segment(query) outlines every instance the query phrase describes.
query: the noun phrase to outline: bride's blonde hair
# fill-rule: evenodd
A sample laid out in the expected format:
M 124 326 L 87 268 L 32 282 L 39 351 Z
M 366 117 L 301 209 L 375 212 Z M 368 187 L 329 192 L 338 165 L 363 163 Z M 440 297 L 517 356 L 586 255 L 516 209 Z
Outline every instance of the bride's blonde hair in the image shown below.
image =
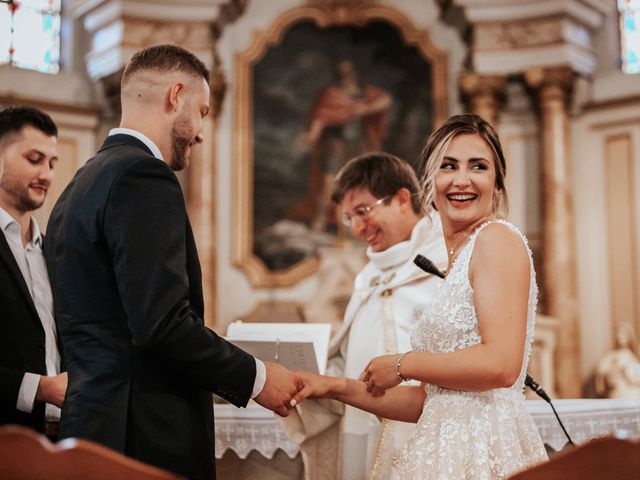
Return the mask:
M 434 179 L 440 168 L 446 151 L 453 137 L 459 134 L 478 134 L 483 138 L 493 151 L 496 174 L 495 187 L 493 198 L 493 215 L 502 219 L 508 214 L 508 198 L 505 185 L 506 163 L 499 138 L 493 127 L 480 116 L 473 114 L 462 114 L 452 116 L 430 135 L 421 153 L 419 167 L 419 172 L 424 206 L 427 213 L 435 209 L 434 201 L 435 193 Z

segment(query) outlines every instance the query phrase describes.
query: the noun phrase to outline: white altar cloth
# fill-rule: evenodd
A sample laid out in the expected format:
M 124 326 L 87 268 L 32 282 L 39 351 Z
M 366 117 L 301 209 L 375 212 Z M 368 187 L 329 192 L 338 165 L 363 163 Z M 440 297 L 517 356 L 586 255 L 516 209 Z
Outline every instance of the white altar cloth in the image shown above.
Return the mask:
M 273 413 L 252 402 L 246 409 L 240 409 L 228 404 L 215 404 L 215 450 L 216 458 L 220 459 L 227 450 L 232 450 L 241 458 L 245 458 L 254 449 L 267 458 L 272 458 L 277 449 L 281 449 L 292 459 L 299 453 L 299 446 L 288 439 L 281 428 Z M 616 433 L 620 437 L 640 439 L 640 398 L 637 399 L 594 399 L 554 400 L 554 405 L 567 430 L 577 445 L 593 438 Z M 542 400 L 526 400 L 527 408 L 532 415 L 541 435 L 543 442 L 555 450 L 561 450 L 567 441 L 548 403 Z
M 640 439 L 640 398 L 635 399 L 597 399 L 555 400 L 553 403 L 568 433 L 576 444 L 580 444 L 597 437 L 613 434 L 623 438 L 629 438 Z M 557 451 L 562 449 L 567 440 L 549 404 L 542 400 L 526 400 L 527 408 L 532 415 L 542 438 L 543 442 Z
M 224 454 L 229 449 L 236 453 L 241 459 L 245 459 L 251 451 L 256 450 L 264 457 L 271 459 L 277 450 L 281 449 L 291 458 L 295 458 L 299 452 L 299 446 L 289 440 L 276 419 L 275 414 L 251 401 L 247 408 L 241 409 L 229 404 L 216 404 L 214 409 L 215 417 L 215 455 L 219 460 Z

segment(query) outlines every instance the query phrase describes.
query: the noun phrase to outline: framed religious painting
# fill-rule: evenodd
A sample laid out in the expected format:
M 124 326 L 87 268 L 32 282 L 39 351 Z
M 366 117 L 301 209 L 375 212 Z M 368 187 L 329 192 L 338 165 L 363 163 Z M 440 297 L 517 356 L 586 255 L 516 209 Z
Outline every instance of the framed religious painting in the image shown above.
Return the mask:
M 339 248 L 349 237 L 339 220 L 339 213 L 330 200 L 331 184 L 336 173 L 349 159 L 372 150 L 384 150 L 416 164 L 424 140 L 436 124 L 444 120 L 447 112 L 445 55 L 431 45 L 427 32 L 416 29 L 407 17 L 395 9 L 370 3 L 334 3 L 329 6 L 306 6 L 291 10 L 280 16 L 267 31 L 257 32 L 250 47 L 236 57 L 235 123 L 234 224 L 233 259 L 256 287 L 290 286 L 316 271 L 320 253 L 325 249 Z

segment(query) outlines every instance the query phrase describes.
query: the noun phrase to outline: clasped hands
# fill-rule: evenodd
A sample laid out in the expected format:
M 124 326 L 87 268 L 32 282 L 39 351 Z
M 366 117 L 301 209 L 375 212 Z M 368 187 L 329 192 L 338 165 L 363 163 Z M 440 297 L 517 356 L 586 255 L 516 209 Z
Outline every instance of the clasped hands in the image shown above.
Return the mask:
M 290 409 L 294 407 L 296 403 L 294 400 L 299 393 L 303 388 L 305 384 L 299 372 L 293 372 L 278 364 L 270 362 L 264 362 L 266 373 L 266 378 L 265 383 L 261 391 L 254 399 L 258 404 L 284 417 L 288 416 Z
M 345 396 L 349 396 L 354 384 L 366 385 L 366 390 L 374 396 L 383 396 L 385 391 L 399 384 L 401 380 L 396 373 L 396 365 L 401 354 L 379 356 L 371 360 L 365 369 L 359 380 L 321 375 L 308 372 L 296 372 L 303 381 L 303 388 L 294 395 L 290 403 L 292 407 L 308 398 L 328 398 L 340 400 L 344 400 Z

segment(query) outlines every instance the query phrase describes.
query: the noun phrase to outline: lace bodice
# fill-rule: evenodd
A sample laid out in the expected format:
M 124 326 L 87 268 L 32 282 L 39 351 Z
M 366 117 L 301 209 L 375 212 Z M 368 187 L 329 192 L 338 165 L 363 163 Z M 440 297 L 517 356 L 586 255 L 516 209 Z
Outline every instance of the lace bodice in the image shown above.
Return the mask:
M 481 341 L 475 307 L 473 303 L 473 289 L 469 281 L 469 266 L 476 239 L 481 230 L 491 223 L 503 223 L 519 234 L 525 243 L 529 255 L 530 271 L 530 282 L 525 349 L 521 373 L 511 389 L 521 393 L 524 386 L 524 380 L 533 337 L 537 299 L 537 287 L 532 257 L 526 239 L 516 227 L 502 219 L 480 225 L 472 235 L 454 262 L 450 271 L 436 295 L 436 299 L 427 306 L 412 334 L 411 343 L 414 350 L 426 351 L 436 353 L 446 353 L 469 347 Z

